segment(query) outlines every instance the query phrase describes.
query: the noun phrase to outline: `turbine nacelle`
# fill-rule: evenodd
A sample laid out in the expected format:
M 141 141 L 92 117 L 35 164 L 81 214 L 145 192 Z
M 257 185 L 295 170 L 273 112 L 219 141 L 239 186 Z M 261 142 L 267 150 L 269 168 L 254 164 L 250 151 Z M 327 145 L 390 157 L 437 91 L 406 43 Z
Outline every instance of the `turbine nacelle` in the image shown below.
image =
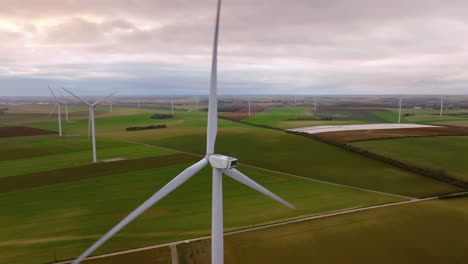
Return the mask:
M 209 164 L 214 168 L 219 169 L 223 169 L 221 170 L 235 168 L 237 164 L 238 160 L 234 158 L 231 157 L 218 154 L 212 154 L 208 156 L 208 158 Z

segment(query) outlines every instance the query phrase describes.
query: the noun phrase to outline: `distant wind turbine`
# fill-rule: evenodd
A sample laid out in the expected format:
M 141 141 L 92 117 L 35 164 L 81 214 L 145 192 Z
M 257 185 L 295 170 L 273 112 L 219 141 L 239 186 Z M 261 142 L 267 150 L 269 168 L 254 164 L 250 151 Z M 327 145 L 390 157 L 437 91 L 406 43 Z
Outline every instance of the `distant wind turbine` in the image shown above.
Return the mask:
M 62 90 L 58 90 L 59 95 L 60 93 L 60 97 L 62 100 L 63 105 L 64 103 L 65 109 L 65 117 L 67 122 L 69 121 L 68 108 L 68 100 L 64 97 L 62 92 L 60 91 Z
M 53 113 L 56 108 L 57 110 L 58 122 L 59 132 L 59 136 L 62 137 L 62 132 L 61 115 L 61 103 L 62 103 L 58 97 L 57 99 L 57 97 L 53 91 L 49 86 L 48 88 L 49 90 L 53 96 L 56 102 L 54 105 L 54 106 L 49 113 L 49 117 L 48 117 L 49 119 L 52 113 Z
M 73 264 L 78 264 L 82 261 L 127 225 L 152 206 L 166 196 L 193 176 L 203 168 L 209 164 L 212 168 L 212 231 L 211 242 L 212 252 L 212 264 L 223 264 L 224 260 L 223 217 L 222 173 L 229 177 L 265 195 L 290 208 L 295 208 L 290 204 L 266 189 L 236 169 L 237 159 L 222 155 L 214 154 L 218 123 L 217 80 L 217 50 L 219 23 L 221 0 L 218 0 L 218 4 L 214 40 L 211 75 L 211 80 L 208 111 L 207 142 L 206 151 L 206 155 L 203 159 L 186 169 L 127 216 L 96 242 L 74 261 Z
M 62 88 L 76 98 L 83 102 L 84 103 L 89 106 L 89 121 L 88 134 L 90 129 L 91 131 L 92 141 L 93 159 L 93 163 L 97 163 L 96 146 L 95 129 L 94 110 L 95 106 L 102 102 L 103 101 L 109 98 L 113 95 L 119 91 L 116 91 L 101 99 L 93 103 L 90 103 L 83 99 L 79 97 L 70 91 L 64 88 Z
M 251 116 L 251 98 L 249 95 L 248 100 L 248 116 Z
M 197 95 L 196 99 L 197 111 L 199 111 L 199 98 Z
M 317 111 L 317 97 L 314 97 L 314 111 Z

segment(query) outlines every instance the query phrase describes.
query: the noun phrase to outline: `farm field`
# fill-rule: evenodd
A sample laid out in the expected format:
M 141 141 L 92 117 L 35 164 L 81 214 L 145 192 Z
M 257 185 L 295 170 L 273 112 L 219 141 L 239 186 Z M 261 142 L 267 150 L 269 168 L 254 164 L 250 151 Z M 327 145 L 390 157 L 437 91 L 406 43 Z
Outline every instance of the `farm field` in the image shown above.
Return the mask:
M 154 113 L 167 114 L 167 110 L 141 109 L 96 115 L 97 152 L 99 160 L 121 158 L 126 160 L 91 165 L 91 143 L 87 137 L 87 111 L 73 122 L 63 123 L 64 138 L 53 135 L 8 138 L 0 139 L 4 151 L 0 156 L 1 175 L 0 180 L 0 206 L 18 205 L 11 210 L 2 212 L 0 219 L 0 230 L 0 263 L 40 263 L 73 258 L 138 205 L 203 154 L 205 147 L 206 127 L 206 112 L 188 111 L 177 111 L 172 119 L 150 119 Z M 225 230 L 232 230 L 333 211 L 401 201 L 406 199 L 395 195 L 423 197 L 459 191 L 456 187 L 414 174 L 346 151 L 315 140 L 275 130 L 219 119 L 217 152 L 240 158 L 241 170 L 266 187 L 294 204 L 298 209 L 290 210 L 225 177 Z M 209 170 L 205 169 L 125 229 L 96 253 L 111 252 L 208 235 L 210 231 L 211 185 Z M 56 120 L 42 117 L 30 119 L 31 113 L 15 113 L 16 117 L 25 125 L 56 131 Z M 152 125 L 166 124 L 168 128 L 127 132 L 126 127 Z M 160 249 L 160 262 L 167 261 L 168 249 Z M 134 257 L 143 259 L 156 253 L 151 251 Z M 315 181 L 314 179 L 348 185 L 353 188 Z M 370 190 L 359 190 L 355 186 Z M 372 191 L 389 192 L 384 194 Z
M 155 192 L 189 164 L 185 163 L 148 169 L 143 166 L 135 167 L 133 171 L 122 172 L 117 162 L 107 165 L 115 166 L 115 172 L 95 178 L 88 178 L 79 167 L 75 168 L 74 181 L 16 190 L 0 192 L 0 205 L 4 208 L 11 203 L 17 205 L 7 211 L 3 211 L 0 220 L 0 263 L 35 263 L 75 257 L 87 246 L 120 220 L 125 215 Z M 225 177 L 225 225 L 228 230 L 266 223 L 282 219 L 348 208 L 399 201 L 401 198 L 310 181 L 241 166 L 240 169 L 258 182 L 294 204 L 297 209 L 291 210 Z M 208 177 L 209 169 L 205 169 L 150 210 L 118 235 L 96 253 L 107 252 L 190 238 L 209 234 L 211 207 L 211 177 Z M 47 174 L 36 174 L 36 181 L 41 181 L 40 177 L 49 179 Z
M 383 163 L 359 156 L 315 140 L 301 137 L 283 132 L 260 128 L 227 120 L 219 119 L 220 128 L 216 151 L 239 158 L 241 163 L 306 177 L 375 190 L 416 197 L 450 192 L 455 191 L 454 187 L 417 175 L 399 170 Z M 151 112 L 132 115 L 96 119 L 97 135 L 98 137 L 131 143 L 135 142 L 202 155 L 205 147 L 206 127 L 206 113 L 200 112 L 177 112 L 173 119 L 150 119 Z M 129 132 L 125 131 L 125 127 L 137 125 L 150 125 L 153 124 L 167 124 L 168 128 L 164 129 Z M 63 129 L 68 133 L 87 132 L 87 121 L 73 123 Z M 34 125 L 46 129 L 53 129 L 56 124 L 50 123 Z M 334 166 L 335 162 L 340 162 L 340 167 Z M 335 161 L 331 162 L 328 157 L 334 157 Z M 287 164 L 280 161 L 287 159 Z M 168 113 L 163 111 L 157 113 Z
M 412 164 L 437 170 L 441 170 L 461 180 L 468 181 L 468 159 L 465 152 L 468 148 L 468 137 L 464 136 L 443 137 L 431 137 L 415 138 L 393 139 L 365 141 L 352 143 L 352 145 L 398 160 Z M 429 147 L 433 151 L 428 151 Z
M 464 263 L 468 255 L 466 248 L 466 243 L 468 219 L 468 197 L 459 199 L 437 200 L 409 204 L 366 211 L 292 224 L 239 234 L 225 236 L 225 263 L 309 263 L 311 259 L 318 263 L 347 263 L 351 261 L 361 263 Z M 179 245 L 179 262 L 185 264 L 200 264 L 209 263 L 209 239 L 188 244 Z
M 268 109 L 265 111 L 246 118 L 242 120 L 242 121 L 254 124 L 272 127 L 285 128 L 292 127 L 289 123 L 291 121 L 294 127 L 298 121 L 299 122 L 309 124 L 315 121 L 320 121 L 318 120 L 302 120 L 305 119 L 313 119 L 314 117 L 313 108 L 309 107 L 274 107 Z
M 0 143 L 3 151 L 0 155 L 0 166 L 2 169 L 0 173 L 0 178 L 3 177 L 51 170 L 77 166 L 88 164 L 92 161 L 91 141 L 85 136 L 71 137 L 45 136 L 39 137 L 9 138 L 0 139 Z M 97 155 L 100 160 L 119 158 L 132 159 L 130 158 L 170 154 L 175 152 L 173 151 L 132 143 L 102 138 L 97 138 Z
M 320 133 L 314 134 L 318 137 L 322 139 L 342 143 L 357 141 L 361 141 L 381 139 L 399 138 L 416 137 L 441 136 L 445 136 L 468 135 L 468 129 L 451 127 L 424 127 L 422 128 L 392 129 L 375 129 L 363 130 L 341 131 Z
M 251 127 L 247 125 L 230 122 L 238 127 L 222 127 L 219 132 L 217 144 L 217 151 L 238 158 L 241 163 L 306 177 L 375 190 L 416 197 L 449 192 L 456 190 L 451 186 L 417 175 L 403 171 L 385 164 L 346 151 L 312 139 L 299 136 L 280 131 Z M 108 133 L 108 137 L 122 138 L 134 142 L 138 142 L 203 155 L 205 140 L 205 129 L 181 126 L 166 129 L 170 131 L 141 131 L 134 133 Z M 334 157 L 331 161 L 329 157 Z

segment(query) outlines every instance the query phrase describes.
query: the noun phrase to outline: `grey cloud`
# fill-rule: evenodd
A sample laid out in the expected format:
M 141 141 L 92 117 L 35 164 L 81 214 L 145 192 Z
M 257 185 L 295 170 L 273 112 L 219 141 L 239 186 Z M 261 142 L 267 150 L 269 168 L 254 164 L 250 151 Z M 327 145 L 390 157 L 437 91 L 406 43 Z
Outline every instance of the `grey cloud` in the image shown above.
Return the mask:
M 316 0 L 225 0 L 222 12 L 220 52 L 220 76 L 233 87 L 271 87 L 275 91 L 320 91 L 325 88 L 332 92 L 347 91 L 378 92 L 382 90 L 405 91 L 431 91 L 436 88 L 459 92 L 464 84 L 468 85 L 467 63 L 468 53 L 468 1 L 417 0 L 413 1 L 339 0 L 322 1 Z M 216 0 L 138 1 L 110 0 L 91 1 L 16 0 L 8 1 L 0 7 L 0 18 L 29 24 L 32 28 L 23 32 L 34 45 L 34 49 L 27 47 L 22 56 L 28 56 L 28 64 L 24 64 L 18 52 L 0 53 L 0 59 L 8 57 L 14 60 L 11 67 L 22 73 L 33 67 L 40 70 L 34 74 L 42 78 L 95 79 L 126 79 L 127 86 L 137 79 L 158 83 L 157 76 L 168 86 L 199 89 L 204 81 L 193 81 L 208 74 L 214 15 Z M 34 21 L 46 18 L 59 19 L 59 24 L 35 30 L 38 26 Z M 47 65 L 43 62 L 45 55 L 54 55 L 47 59 Z M 74 68 L 77 64 L 83 65 L 84 69 Z

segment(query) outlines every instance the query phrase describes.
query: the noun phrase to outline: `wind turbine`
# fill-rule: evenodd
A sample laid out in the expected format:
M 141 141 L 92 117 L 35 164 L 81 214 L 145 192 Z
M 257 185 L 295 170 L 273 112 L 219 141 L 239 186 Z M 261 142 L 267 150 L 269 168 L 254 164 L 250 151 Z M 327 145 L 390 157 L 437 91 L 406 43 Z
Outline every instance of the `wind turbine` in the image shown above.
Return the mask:
M 398 124 L 402 123 L 401 122 L 401 116 L 402 104 L 402 100 L 403 99 L 399 98 L 399 109 L 398 120 Z
M 72 263 L 77 264 L 82 261 L 113 236 L 127 225 L 152 206 L 193 176 L 203 168 L 209 164 L 212 168 L 212 246 L 212 264 L 223 264 L 224 259 L 223 216 L 222 173 L 229 177 L 279 202 L 288 207 L 293 208 L 293 206 L 255 182 L 236 169 L 237 159 L 219 154 L 214 154 L 215 143 L 217 132 L 218 105 L 217 98 L 217 54 L 219 23 L 221 0 L 218 0 L 218 4 L 214 37 L 213 55 L 212 59 L 211 80 L 208 111 L 207 139 L 206 156 L 202 159 L 182 172 L 127 216 L 97 241 Z
M 314 110 L 316 113 L 317 109 L 317 98 L 315 95 L 314 100 Z
M 440 116 L 444 115 L 443 114 L 444 100 L 443 96 L 442 98 L 441 96 L 440 101 L 441 99 L 440 104 Z
M 249 95 L 248 100 L 248 116 L 251 116 L 251 98 Z
M 197 111 L 199 111 L 199 98 L 197 95 L 196 99 Z
M 59 136 L 62 137 L 62 132 L 61 115 L 61 102 L 56 96 L 52 89 L 49 86 L 48 88 L 49 90 L 53 96 L 56 102 L 54 105 L 54 106 L 50 112 L 48 117 L 49 119 L 51 115 L 55 109 L 57 109 L 58 121 L 59 132 Z
M 69 121 L 68 108 L 68 102 L 67 100 L 63 95 L 60 89 L 59 92 L 60 96 L 63 100 L 63 102 L 65 106 L 65 115 L 67 123 Z
M 112 101 L 113 100 L 109 99 L 109 112 L 112 112 Z
M 62 88 L 76 98 L 83 102 L 84 103 L 89 106 L 89 119 L 88 136 L 89 138 L 89 133 L 91 129 L 92 142 L 93 158 L 93 163 L 97 163 L 96 148 L 95 127 L 94 114 L 94 109 L 96 105 L 109 98 L 113 95 L 119 91 L 116 91 L 101 99 L 93 103 L 90 103 L 83 99 L 79 97 L 70 91 L 65 88 Z

